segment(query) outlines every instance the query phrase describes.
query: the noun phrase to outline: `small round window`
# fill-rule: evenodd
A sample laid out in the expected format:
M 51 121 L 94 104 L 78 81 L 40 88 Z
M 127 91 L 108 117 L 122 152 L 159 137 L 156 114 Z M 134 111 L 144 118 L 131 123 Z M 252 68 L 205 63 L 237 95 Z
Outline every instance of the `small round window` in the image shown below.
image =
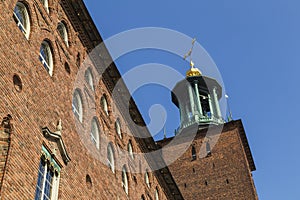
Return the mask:
M 19 76 L 15 74 L 13 77 L 13 83 L 16 90 L 16 91 L 21 92 L 22 90 L 22 82 Z

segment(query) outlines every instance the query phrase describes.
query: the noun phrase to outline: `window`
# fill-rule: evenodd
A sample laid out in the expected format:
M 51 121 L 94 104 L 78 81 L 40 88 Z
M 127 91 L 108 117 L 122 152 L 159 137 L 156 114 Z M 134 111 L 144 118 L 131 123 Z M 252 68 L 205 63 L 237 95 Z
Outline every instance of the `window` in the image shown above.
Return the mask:
M 51 76 L 52 76 L 53 70 L 53 59 L 52 52 L 49 42 L 45 41 L 43 41 L 40 48 L 40 53 L 39 58 L 43 65 L 50 75 Z
M 141 197 L 141 200 L 145 200 L 145 198 L 143 194 Z
M 78 90 L 75 90 L 74 95 L 73 93 L 72 109 L 74 114 L 79 121 L 82 122 L 83 115 L 82 102 L 80 94 Z
M 99 128 L 97 118 L 94 117 L 92 120 L 91 127 L 91 134 L 90 134 L 92 142 L 96 145 L 97 148 L 99 148 Z
M 66 26 L 63 22 L 59 22 L 58 27 L 57 25 L 57 29 L 60 35 L 67 47 L 69 47 L 68 38 L 68 33 L 66 27 Z
M 81 58 L 80 53 L 78 53 L 76 59 L 76 63 L 79 68 L 81 63 Z
M 199 97 L 200 97 L 201 106 L 203 115 L 206 117 L 210 118 L 213 117 L 213 113 L 212 106 L 211 98 L 209 94 L 203 93 L 201 92 Z
M 122 135 L 120 122 L 119 118 L 118 118 L 115 123 L 115 128 L 117 135 L 118 133 L 119 138 L 122 138 Z
M 122 169 L 122 186 L 126 194 L 128 195 L 128 180 L 126 166 L 124 165 Z
M 42 155 L 39 166 L 38 173 L 38 178 L 36 188 L 35 196 L 35 200 L 56 200 L 58 197 L 58 190 L 60 173 L 60 169 L 61 169 L 57 162 L 55 160 L 44 146 L 42 146 Z
M 92 73 L 90 68 L 88 68 L 85 72 L 85 79 L 88 84 L 93 91 L 94 91 L 94 89 L 93 78 Z
M 107 159 L 109 168 L 111 169 L 114 174 L 115 170 L 114 157 L 114 151 L 111 143 L 110 142 L 107 148 Z
M 209 142 L 206 142 L 206 150 L 207 156 L 211 156 L 211 150 Z
M 101 98 L 101 106 L 106 115 L 110 114 L 108 112 L 108 106 L 107 101 L 105 96 L 103 95 Z
M 19 28 L 23 33 L 27 39 L 29 38 L 30 30 L 30 21 L 28 11 L 26 7 L 23 3 L 19 2 L 17 2 L 16 6 L 15 6 L 13 15 L 16 23 Z
M 149 189 L 150 187 L 149 174 L 147 169 L 146 168 L 145 178 L 145 182 L 148 187 Z
M 89 174 L 87 174 L 86 177 L 86 182 L 88 189 L 91 189 L 92 187 L 92 180 Z
M 66 61 L 64 65 L 65 66 L 65 70 L 69 75 L 71 72 L 71 70 L 69 65 Z
M 158 189 L 156 186 L 155 193 L 155 200 L 159 200 L 159 196 Z
M 134 159 L 134 157 L 132 145 L 131 140 L 129 140 L 128 147 L 128 153 L 131 159 Z
M 196 150 L 194 146 L 192 146 L 192 161 L 197 159 L 195 158 L 197 157 L 196 154 Z
M 49 12 L 48 0 L 41 0 L 42 3 L 44 7 L 47 12 L 48 14 Z

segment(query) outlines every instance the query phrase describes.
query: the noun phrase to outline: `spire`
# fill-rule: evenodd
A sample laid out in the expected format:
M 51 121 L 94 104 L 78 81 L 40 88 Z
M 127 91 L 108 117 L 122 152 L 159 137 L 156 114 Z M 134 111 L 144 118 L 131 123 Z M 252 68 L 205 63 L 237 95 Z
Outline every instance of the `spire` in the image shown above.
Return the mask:
M 192 60 L 192 55 L 194 44 L 196 40 L 196 39 L 195 37 L 192 41 L 192 46 L 189 50 L 184 56 L 183 59 L 186 60 L 188 58 L 190 58 L 190 68 L 186 73 L 186 77 L 199 76 L 201 76 L 201 71 L 197 68 L 194 67 L 194 62 Z
M 183 57 L 184 60 L 188 59 L 190 65 L 190 69 L 186 73 L 186 78 L 182 80 L 176 84 L 172 91 L 172 100 L 174 104 L 178 107 L 180 115 L 180 125 L 176 131 L 175 130 L 175 135 L 179 133 L 184 129 L 196 125 L 199 127 L 206 127 L 210 125 L 216 125 L 223 124 L 224 122 L 220 108 L 220 102 L 219 102 L 222 97 L 222 88 L 216 79 L 209 77 L 203 76 L 200 70 L 194 66 L 192 58 L 193 49 L 196 39 L 192 39 L 192 46 L 189 50 Z

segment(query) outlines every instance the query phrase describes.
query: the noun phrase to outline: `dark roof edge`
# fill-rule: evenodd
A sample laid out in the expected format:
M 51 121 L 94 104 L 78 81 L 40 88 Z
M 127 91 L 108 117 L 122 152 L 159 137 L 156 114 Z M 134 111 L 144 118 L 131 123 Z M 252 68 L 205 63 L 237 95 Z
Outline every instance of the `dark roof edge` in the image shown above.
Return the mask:
M 251 151 L 248 141 L 243 124 L 241 119 L 238 120 L 232 121 L 232 122 L 236 124 L 236 125 L 239 130 L 240 137 L 242 142 L 247 159 L 249 166 L 251 171 L 255 171 L 256 169 L 256 168 L 253 157 Z

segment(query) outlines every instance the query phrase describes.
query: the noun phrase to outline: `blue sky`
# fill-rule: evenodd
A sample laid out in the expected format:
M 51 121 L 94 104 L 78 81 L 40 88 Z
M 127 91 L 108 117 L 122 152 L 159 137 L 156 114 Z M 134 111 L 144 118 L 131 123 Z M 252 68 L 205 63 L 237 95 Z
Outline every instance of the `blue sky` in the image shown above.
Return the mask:
M 259 198 L 263 200 L 300 200 L 300 155 L 300 135 L 298 127 L 300 123 L 300 95 L 299 91 L 300 59 L 300 2 L 296 0 L 273 0 L 257 1 L 223 0 L 215 1 L 189 0 L 183 1 L 173 0 L 157 1 L 139 1 L 135 0 L 125 1 L 106 0 L 100 1 L 90 1 L 84 0 L 103 38 L 106 39 L 120 32 L 135 28 L 148 27 L 162 27 L 172 29 L 183 33 L 191 37 L 196 37 L 198 42 L 203 46 L 213 59 L 222 75 L 229 97 L 229 103 L 235 120 L 242 118 L 257 169 L 253 174 Z M 169 112 L 166 127 L 169 136 L 178 125 L 178 114 L 176 107 L 172 105 L 169 91 L 159 86 L 145 86 L 134 92 L 136 102 L 144 116 L 146 123 L 149 119 L 148 110 L 152 103 L 159 103 L 166 107 Z M 147 50 L 146 52 L 134 52 L 124 56 L 116 61 L 119 70 L 123 73 L 138 65 L 155 62 L 170 66 L 184 74 L 188 66 L 182 59 L 164 52 Z M 158 134 L 156 138 L 161 138 L 162 134 Z

